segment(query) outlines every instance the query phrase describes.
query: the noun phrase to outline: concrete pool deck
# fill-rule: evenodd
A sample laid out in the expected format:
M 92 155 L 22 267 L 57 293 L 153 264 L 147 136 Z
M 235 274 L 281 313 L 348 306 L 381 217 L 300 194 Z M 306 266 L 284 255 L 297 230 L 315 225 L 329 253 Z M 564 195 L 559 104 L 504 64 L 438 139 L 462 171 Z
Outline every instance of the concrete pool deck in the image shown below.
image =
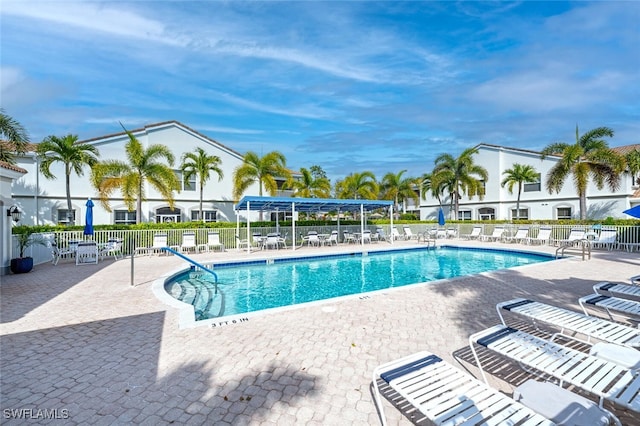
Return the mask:
M 601 281 L 627 281 L 630 276 L 640 274 L 640 256 L 636 253 L 597 250 L 587 262 L 578 257 L 417 286 L 257 316 L 231 326 L 178 328 L 178 310 L 159 301 L 150 290 L 152 281 L 187 264 L 176 256 L 135 257 L 134 287 L 130 285 L 130 259 L 78 266 L 69 261 L 36 266 L 30 274 L 1 276 L 0 293 L 0 406 L 3 424 L 23 424 L 30 415 L 29 423 L 50 423 L 43 417 L 55 415 L 67 424 L 182 424 L 373 425 L 381 423 L 371 394 L 371 374 L 376 365 L 422 350 L 430 351 L 478 376 L 478 369 L 469 362 L 468 335 L 499 322 L 494 304 L 516 297 L 527 297 L 579 311 L 577 297 L 592 293 L 592 286 Z M 508 393 L 526 374 L 501 362 L 490 363 L 492 385 Z M 193 255 L 197 261 L 242 259 L 293 254 L 279 251 L 245 253 L 232 251 Z M 455 239 L 442 244 L 519 249 L 555 253 L 555 247 L 471 242 Z M 397 409 L 383 401 L 388 424 L 410 424 L 420 421 Z M 295 252 L 297 256 L 357 249 L 355 245 L 329 248 L 305 248 Z M 639 415 L 609 405 L 625 424 L 640 424 Z M 397 246 L 415 246 L 416 242 L 400 242 Z M 371 247 L 391 248 L 386 242 Z

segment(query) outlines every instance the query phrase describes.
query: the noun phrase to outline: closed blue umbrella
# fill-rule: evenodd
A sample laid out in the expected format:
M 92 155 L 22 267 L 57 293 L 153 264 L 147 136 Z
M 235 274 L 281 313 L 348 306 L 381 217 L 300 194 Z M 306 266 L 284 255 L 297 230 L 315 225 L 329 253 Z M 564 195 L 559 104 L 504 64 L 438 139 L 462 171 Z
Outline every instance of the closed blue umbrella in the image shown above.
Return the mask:
M 440 208 L 439 211 L 438 218 L 438 222 L 439 226 L 444 226 L 445 224 L 445 218 L 444 213 L 442 208 Z
M 624 211 L 622 212 L 636 218 L 640 218 L 640 205 L 637 205 L 633 207 Z
M 85 204 L 87 208 L 86 211 L 85 224 L 84 231 L 84 235 L 92 235 L 94 234 L 93 223 L 93 208 L 94 204 L 90 198 L 89 198 Z

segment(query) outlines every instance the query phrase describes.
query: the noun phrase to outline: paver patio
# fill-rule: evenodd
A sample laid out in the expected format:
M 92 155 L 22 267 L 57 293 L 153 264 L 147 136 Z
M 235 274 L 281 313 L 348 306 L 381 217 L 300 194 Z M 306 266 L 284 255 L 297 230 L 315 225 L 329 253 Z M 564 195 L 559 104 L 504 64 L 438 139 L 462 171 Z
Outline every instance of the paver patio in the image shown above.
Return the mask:
M 592 285 L 601 281 L 627 281 L 630 276 L 640 274 L 640 256 L 636 253 L 597 251 L 588 262 L 575 258 L 421 285 L 251 317 L 247 322 L 221 327 L 201 326 L 180 330 L 177 310 L 160 302 L 151 291 L 151 281 L 186 264 L 175 256 L 136 257 L 135 262 L 134 286 L 130 286 L 131 259 L 101 261 L 98 265 L 78 266 L 70 262 L 39 265 L 29 274 L 1 276 L 0 372 L 2 424 L 24 424 L 26 419 L 11 418 L 20 415 L 42 416 L 27 423 L 50 423 L 46 415 L 65 417 L 65 424 L 181 424 L 374 425 L 380 423 L 371 392 L 371 373 L 376 365 L 421 350 L 429 350 L 477 375 L 477 369 L 465 360 L 469 334 L 498 323 L 495 303 L 517 297 L 528 297 L 552 304 L 578 310 L 577 297 L 590 293 Z M 231 252 L 194 255 L 197 260 L 238 258 L 242 259 L 291 253 L 271 251 L 248 254 Z M 553 253 L 556 248 L 457 241 L 453 244 L 531 249 Z M 389 424 L 412 424 L 411 420 L 384 401 Z M 615 409 L 624 424 L 640 424 L 638 415 Z M 329 249 L 305 248 L 296 254 L 314 254 L 324 250 L 355 250 L 355 245 Z M 492 384 L 509 393 L 511 384 L 492 376 Z

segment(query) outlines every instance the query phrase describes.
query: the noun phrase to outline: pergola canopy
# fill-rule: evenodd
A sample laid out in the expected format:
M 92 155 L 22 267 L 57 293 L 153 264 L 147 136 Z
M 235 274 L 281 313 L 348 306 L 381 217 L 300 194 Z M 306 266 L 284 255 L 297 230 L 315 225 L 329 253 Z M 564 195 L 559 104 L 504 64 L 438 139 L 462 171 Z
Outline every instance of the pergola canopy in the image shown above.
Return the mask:
M 235 205 L 235 210 L 245 210 L 249 207 L 252 210 L 285 211 L 310 212 L 327 211 L 360 211 L 361 209 L 368 212 L 383 208 L 387 208 L 393 206 L 393 201 L 381 200 L 339 199 L 308 198 L 288 197 L 273 197 L 245 196 Z

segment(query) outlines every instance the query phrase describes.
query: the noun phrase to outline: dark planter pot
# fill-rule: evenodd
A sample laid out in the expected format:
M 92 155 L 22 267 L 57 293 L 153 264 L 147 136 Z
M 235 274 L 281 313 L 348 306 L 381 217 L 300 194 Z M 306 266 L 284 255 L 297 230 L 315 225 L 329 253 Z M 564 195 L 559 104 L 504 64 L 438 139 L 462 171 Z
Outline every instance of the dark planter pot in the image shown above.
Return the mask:
M 11 272 L 15 274 L 26 273 L 31 271 L 33 267 L 33 257 L 26 257 L 24 258 L 16 258 L 11 260 L 10 267 Z

